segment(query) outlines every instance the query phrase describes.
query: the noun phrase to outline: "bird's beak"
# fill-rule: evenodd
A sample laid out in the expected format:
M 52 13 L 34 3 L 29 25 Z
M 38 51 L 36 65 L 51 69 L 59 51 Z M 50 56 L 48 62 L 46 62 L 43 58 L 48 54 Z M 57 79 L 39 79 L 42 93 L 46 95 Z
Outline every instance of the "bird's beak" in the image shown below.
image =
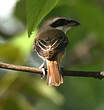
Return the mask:
M 70 20 L 69 22 L 69 26 L 74 27 L 75 26 L 79 26 L 80 24 L 80 23 L 74 20 Z

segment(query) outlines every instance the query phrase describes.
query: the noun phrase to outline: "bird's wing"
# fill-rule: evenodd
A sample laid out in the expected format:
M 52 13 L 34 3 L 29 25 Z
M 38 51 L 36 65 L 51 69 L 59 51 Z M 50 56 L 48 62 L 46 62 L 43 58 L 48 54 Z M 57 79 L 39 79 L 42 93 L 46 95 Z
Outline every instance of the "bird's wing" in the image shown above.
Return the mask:
M 47 59 L 51 59 L 52 60 L 56 56 L 58 52 L 64 51 L 66 46 L 67 46 L 68 42 L 68 39 L 64 33 L 60 31 L 57 31 L 57 33 L 53 32 L 55 31 L 50 32 L 52 31 L 48 32 L 50 34 L 44 33 L 43 34 L 42 32 L 41 37 L 37 37 L 35 40 L 35 45 L 34 43 L 35 46 L 34 47 L 37 52 L 40 56 L 45 57 Z

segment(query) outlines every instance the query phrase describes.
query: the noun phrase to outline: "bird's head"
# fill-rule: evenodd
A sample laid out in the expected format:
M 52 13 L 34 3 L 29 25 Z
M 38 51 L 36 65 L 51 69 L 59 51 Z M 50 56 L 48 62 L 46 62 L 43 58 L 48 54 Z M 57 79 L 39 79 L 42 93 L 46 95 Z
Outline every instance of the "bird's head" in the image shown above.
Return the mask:
M 53 17 L 55 18 L 51 18 L 46 21 L 44 25 L 45 26 L 51 26 L 49 27 L 54 28 L 62 31 L 66 33 L 68 30 L 75 26 L 81 25 L 80 24 L 80 23 L 72 19 L 64 17 Z

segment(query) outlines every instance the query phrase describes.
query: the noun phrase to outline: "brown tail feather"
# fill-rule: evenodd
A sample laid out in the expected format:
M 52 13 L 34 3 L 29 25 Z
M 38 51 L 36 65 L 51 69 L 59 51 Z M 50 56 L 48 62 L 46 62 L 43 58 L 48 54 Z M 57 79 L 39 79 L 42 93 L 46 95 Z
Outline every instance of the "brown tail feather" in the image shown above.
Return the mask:
M 48 61 L 48 66 L 47 64 L 48 68 L 47 81 L 47 83 L 49 86 L 54 85 L 55 86 L 59 86 L 62 82 L 63 84 L 63 79 L 61 73 L 60 75 L 58 65 L 56 61 Z

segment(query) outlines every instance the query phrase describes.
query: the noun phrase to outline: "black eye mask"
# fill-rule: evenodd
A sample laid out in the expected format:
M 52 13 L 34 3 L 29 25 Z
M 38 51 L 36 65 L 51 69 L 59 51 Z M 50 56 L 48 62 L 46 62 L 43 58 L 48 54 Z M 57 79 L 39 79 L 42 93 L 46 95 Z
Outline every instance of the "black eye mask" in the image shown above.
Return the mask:
M 55 27 L 57 27 L 67 25 L 69 24 L 71 26 L 76 26 L 81 24 L 74 20 L 61 19 L 59 19 L 54 22 L 55 23 L 50 24 L 50 26 Z
M 71 22 L 68 20 L 63 19 L 59 19 L 50 25 L 53 27 L 63 26 L 69 24 Z

